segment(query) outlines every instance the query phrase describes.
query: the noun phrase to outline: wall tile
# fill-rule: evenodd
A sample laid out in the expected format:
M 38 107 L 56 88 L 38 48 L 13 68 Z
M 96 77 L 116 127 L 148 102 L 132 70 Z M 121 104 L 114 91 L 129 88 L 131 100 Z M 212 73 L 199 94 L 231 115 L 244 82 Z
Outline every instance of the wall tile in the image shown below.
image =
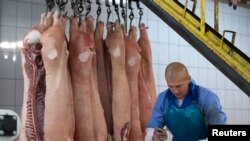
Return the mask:
M 247 21 L 247 26 L 248 24 L 247 29 L 247 34 L 250 35 L 250 25 L 249 27 L 250 23 L 250 18 L 248 18 Z
M 4 79 L 0 79 L 0 88 L 1 92 L 0 97 L 0 105 L 4 106 L 8 106 L 15 105 L 15 80 Z
M 174 44 L 169 44 L 169 53 L 168 51 L 169 55 L 168 53 L 169 57 L 167 58 L 169 58 L 169 62 L 180 61 L 179 48 L 179 46 Z
M 152 60 L 153 63 L 159 63 L 159 59 L 157 58 L 159 58 L 158 54 L 159 48 L 157 43 L 151 42 L 150 44 L 151 46 Z
M 239 17 L 239 24 L 240 22 L 239 31 L 240 33 L 246 35 L 247 33 L 247 26 L 248 28 L 247 23 L 247 19 L 244 17 Z
M 148 30 L 149 40 L 152 41 L 158 42 L 158 38 L 159 40 L 158 35 L 158 31 L 159 33 L 158 26 L 158 22 L 156 21 L 148 21 L 149 30 L 148 28 Z
M 39 4 L 44 4 L 45 6 L 46 2 L 47 1 L 36 0 L 32 0 L 32 3 Z
M 170 27 L 165 23 L 161 22 L 158 22 L 159 26 L 160 28 L 161 26 L 160 31 L 159 33 L 158 31 L 159 41 L 159 42 L 166 43 L 170 42 L 169 41 L 169 31 Z
M 27 3 L 19 2 L 17 4 L 17 27 L 31 27 L 31 3 Z
M 14 79 L 15 77 L 15 63 L 12 59 L 12 58 L 15 53 L 0 52 L 0 78 L 6 78 L 10 79 L 10 78 Z
M 190 45 L 185 39 L 180 36 L 178 37 L 179 43 L 182 47 L 183 46 L 190 46 Z
M 147 9 L 148 17 L 149 20 L 159 20 L 158 16 L 155 14 L 149 9 Z
M 190 62 L 189 61 L 189 57 L 191 57 L 189 53 L 189 48 L 187 47 L 181 47 L 180 45 L 179 50 L 180 50 L 179 53 L 180 54 L 179 57 L 181 62 L 186 65 L 190 65 L 192 63 Z
M 241 95 L 240 91 L 238 91 L 234 90 L 233 93 L 233 95 L 235 103 L 235 107 L 234 108 L 239 110 L 240 109 L 242 108 L 242 93 Z
M 174 44 L 179 44 L 178 37 L 179 35 L 171 28 L 169 28 L 169 35 L 168 33 L 169 39 L 169 43 Z
M 46 12 L 46 6 L 44 5 L 33 4 L 31 5 L 32 7 L 32 12 L 30 13 L 32 13 L 31 17 L 32 15 L 31 24 L 32 27 L 39 24 L 41 19 L 41 14 L 45 12 Z
M 21 55 L 18 51 L 18 53 L 16 53 L 16 57 L 15 68 L 15 77 L 18 79 L 23 79 L 22 67 L 21 64 L 22 66 L 21 62 L 22 64 Z
M 216 88 L 216 84 L 217 82 L 216 77 L 216 73 L 214 69 L 208 69 L 207 72 L 209 77 L 207 82 L 208 82 L 207 86 L 211 88 Z
M 208 62 L 206 58 L 200 54 L 198 56 L 198 66 L 201 68 L 207 68 L 207 62 Z
M 197 57 L 201 54 L 198 54 L 198 53 L 194 47 L 188 47 L 189 60 L 188 61 L 190 66 L 197 67 L 199 66 L 199 58 Z
M 4 0 L 2 0 L 1 16 L 1 25 L 12 26 L 16 26 L 16 16 L 17 18 L 16 12 L 17 14 L 16 9 L 16 1 Z
M 225 90 L 226 100 L 226 108 L 229 109 L 234 109 L 235 105 L 234 97 L 233 94 L 232 90 Z
M 234 110 L 234 122 L 232 123 L 237 124 L 241 124 L 242 122 L 242 117 L 243 119 L 242 115 L 242 111 L 240 110 Z
M 222 20 L 227 21 L 229 22 L 224 22 L 224 26 L 223 29 L 226 30 L 231 30 L 232 29 L 231 16 L 229 14 L 225 14 L 224 19 Z
M 242 109 L 247 110 L 249 110 L 250 112 L 250 101 L 249 97 L 245 94 L 243 94 L 242 97 Z
M 199 79 L 199 72 L 198 68 L 194 67 L 188 67 L 189 74 L 194 81 L 197 82 Z M 198 85 L 199 85 L 199 84 L 198 83 Z
M 21 106 L 23 103 L 24 88 L 24 81 L 22 80 L 16 80 L 15 83 L 15 87 L 16 91 L 15 95 L 16 101 L 15 105 L 17 105 Z
M 15 27 L 5 26 L 1 26 L 0 29 L 1 33 L 0 34 L 0 40 L 1 38 L 0 42 L 8 42 L 10 43 L 15 42 L 16 34 L 16 29 Z M 9 50 L 11 49 L 7 50 L 5 51 L 11 51 Z
M 158 62 L 156 63 L 164 64 L 168 64 L 169 62 L 169 58 L 168 60 L 169 56 L 169 44 L 165 44 L 161 43 L 159 44 L 158 57 L 157 55 L 158 59 Z
M 166 85 L 165 75 L 165 71 L 166 65 L 159 65 L 158 70 L 158 85 L 161 86 L 166 86 L 167 84 Z
M 240 124 L 248 124 L 249 126 L 250 122 L 250 114 L 249 110 L 242 110 L 242 117 L 245 117 L 242 119 L 242 123 Z
M 23 39 L 24 39 L 26 34 L 27 34 L 30 29 L 31 31 L 31 28 L 17 28 L 16 31 L 16 42 L 23 41 Z
M 197 80 L 198 82 L 197 83 L 201 85 L 206 86 L 207 85 L 207 81 L 208 77 L 207 70 L 205 69 L 200 69 L 199 72 L 199 80 Z

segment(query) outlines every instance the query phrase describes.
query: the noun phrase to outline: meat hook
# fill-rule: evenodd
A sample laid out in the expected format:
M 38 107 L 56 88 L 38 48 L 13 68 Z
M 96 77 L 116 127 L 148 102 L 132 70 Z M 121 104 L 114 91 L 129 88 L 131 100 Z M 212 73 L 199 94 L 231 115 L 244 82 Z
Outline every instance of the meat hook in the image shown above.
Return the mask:
M 117 5 L 115 0 L 112 0 L 112 3 L 115 9 L 115 11 L 117 15 L 119 23 L 120 23 L 119 9 L 118 4 Z
M 97 25 L 99 18 L 99 17 L 101 13 L 101 4 L 99 0 L 96 0 L 96 3 L 98 6 L 96 14 L 97 13 L 96 25 Z

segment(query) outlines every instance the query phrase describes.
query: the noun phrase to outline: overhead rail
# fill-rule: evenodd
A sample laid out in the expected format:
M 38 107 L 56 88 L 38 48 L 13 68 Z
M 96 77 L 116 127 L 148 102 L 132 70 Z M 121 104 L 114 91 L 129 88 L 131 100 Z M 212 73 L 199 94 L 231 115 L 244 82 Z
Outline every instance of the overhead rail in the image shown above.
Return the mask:
M 206 0 L 200 0 L 200 17 L 196 16 L 194 13 L 187 8 L 188 0 L 186 0 L 185 5 L 176 0 L 139 0 L 152 11 L 188 42 L 199 52 L 215 66 L 236 85 L 244 92 L 250 97 L 250 58 L 241 51 L 234 45 L 235 37 L 236 33 L 232 31 L 228 30 L 224 31 L 222 36 L 218 31 L 218 24 L 214 29 L 208 25 L 205 21 L 205 16 Z M 229 42 L 225 37 L 225 33 L 232 33 L 232 42 Z

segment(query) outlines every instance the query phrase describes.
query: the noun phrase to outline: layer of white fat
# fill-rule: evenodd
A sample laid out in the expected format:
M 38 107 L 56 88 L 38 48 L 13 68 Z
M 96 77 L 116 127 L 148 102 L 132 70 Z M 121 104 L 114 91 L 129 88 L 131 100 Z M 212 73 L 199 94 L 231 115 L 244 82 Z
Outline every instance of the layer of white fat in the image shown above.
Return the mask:
M 114 49 L 113 54 L 114 59 L 115 58 L 120 56 L 121 55 L 121 51 L 119 46 L 118 46 Z
M 41 33 L 37 30 L 33 30 L 31 31 L 25 36 L 24 41 L 25 44 L 33 44 L 41 42 L 40 41 Z
M 130 57 L 128 61 L 128 65 L 132 67 L 136 65 L 137 61 L 137 60 L 135 56 L 131 56 L 133 57 Z
M 49 51 L 48 54 L 47 54 L 49 59 L 51 60 L 55 59 L 58 55 L 57 50 L 55 49 L 53 49 Z
M 84 52 L 83 52 L 79 54 L 78 59 L 79 57 L 80 62 L 86 62 L 88 59 L 91 53 L 91 51 L 89 50 Z

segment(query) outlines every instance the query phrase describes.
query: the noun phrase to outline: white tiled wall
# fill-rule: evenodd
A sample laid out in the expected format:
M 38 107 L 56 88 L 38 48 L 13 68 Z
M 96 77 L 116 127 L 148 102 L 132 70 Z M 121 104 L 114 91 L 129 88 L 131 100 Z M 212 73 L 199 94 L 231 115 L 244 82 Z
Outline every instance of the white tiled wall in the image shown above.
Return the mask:
M 250 124 L 250 98 L 245 94 L 225 76 L 191 46 L 180 36 L 166 24 L 161 21 L 154 13 L 142 5 L 144 12 L 142 21 L 149 27 L 148 32 L 151 42 L 153 57 L 153 67 L 155 79 L 157 86 L 157 93 L 167 88 L 164 78 L 164 70 L 167 64 L 173 61 L 180 61 L 187 65 L 190 72 L 195 81 L 199 84 L 209 88 L 217 93 L 221 101 L 222 106 L 228 117 L 228 124 Z M 45 0 L 0 0 L 0 43 L 6 42 L 13 43 L 21 41 L 28 30 L 39 22 L 41 13 L 46 11 Z M 23 83 L 23 78 L 21 68 L 20 54 L 17 48 L 9 49 L 0 48 L 0 108 L 12 109 L 19 113 L 22 105 Z M 233 30 L 237 32 L 236 42 L 236 46 L 250 57 L 250 9 L 243 8 L 239 7 L 235 10 L 226 4 L 220 3 L 219 10 L 219 30 L 221 34 L 224 29 Z M 207 11 L 206 15 L 208 24 L 213 27 L 213 1 L 207 0 Z M 107 16 L 104 3 L 102 6 L 103 12 L 100 18 L 105 21 Z M 92 13 L 96 18 L 96 7 L 94 4 L 92 8 L 93 9 Z M 132 22 L 137 26 L 138 20 L 138 16 L 135 12 L 136 19 Z M 199 3 L 197 6 L 196 14 L 199 15 Z M 71 14 L 70 4 L 67 5 L 67 9 Z M 115 19 L 117 15 L 113 14 L 111 20 Z M 12 61 L 14 56 L 16 56 L 16 61 Z M 230 36 L 226 37 L 231 40 Z M 185 0 L 179 0 L 182 2 Z

